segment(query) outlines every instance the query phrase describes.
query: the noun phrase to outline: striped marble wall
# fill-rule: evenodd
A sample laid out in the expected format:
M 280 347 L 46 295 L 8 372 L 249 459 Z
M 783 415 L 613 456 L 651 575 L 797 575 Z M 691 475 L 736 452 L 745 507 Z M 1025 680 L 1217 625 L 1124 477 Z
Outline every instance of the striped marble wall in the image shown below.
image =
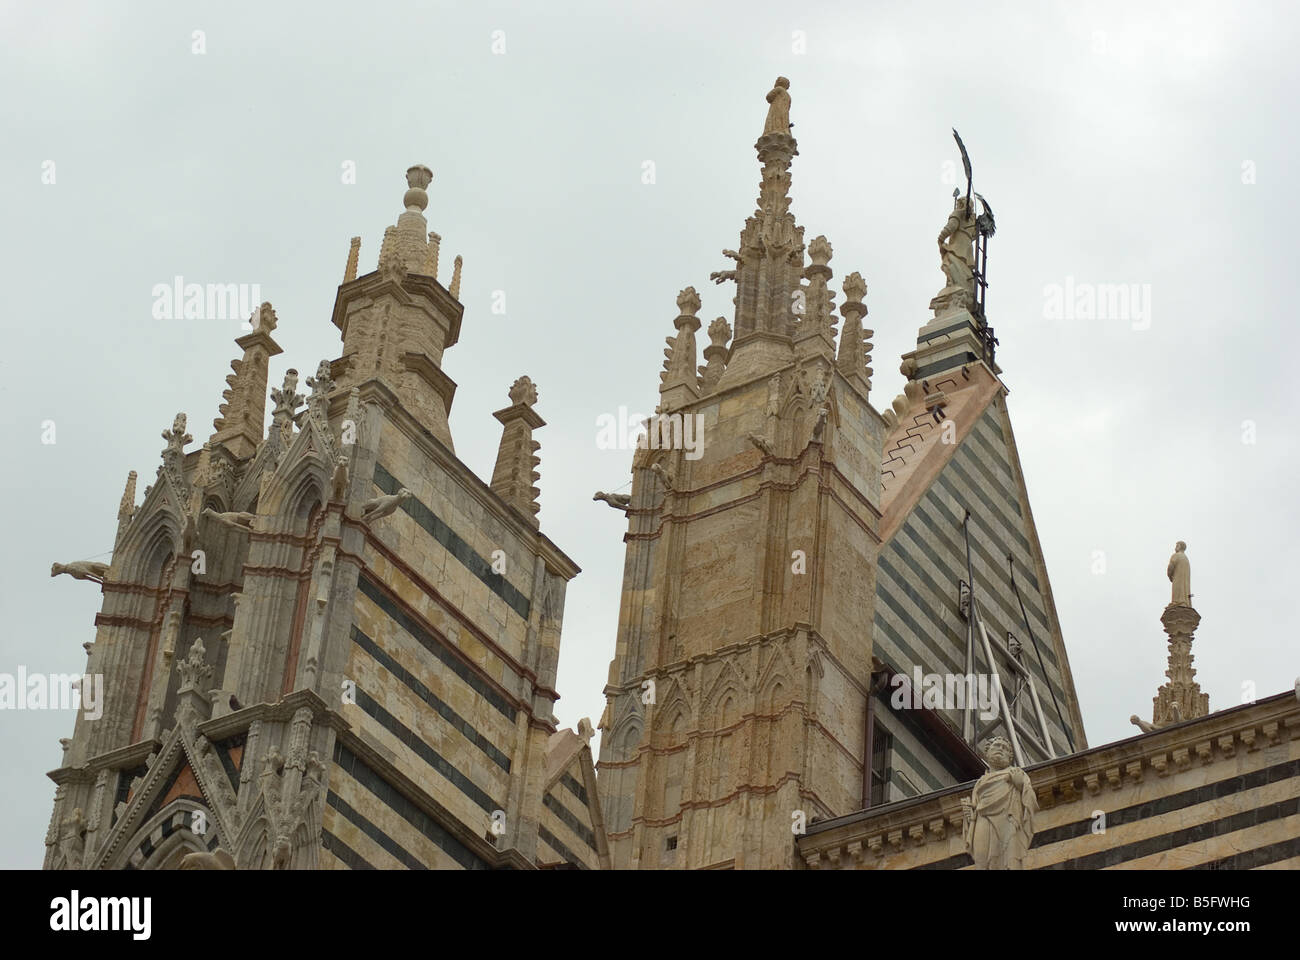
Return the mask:
M 1048 721 L 1053 747 L 1058 755 L 1072 752 L 1065 731 L 1070 730 L 1076 748 L 1082 745 L 1081 732 L 1073 721 L 1075 696 L 1053 638 L 1060 633 L 1049 616 L 1050 599 L 1038 576 L 1037 549 L 1021 498 L 1008 432 L 1004 432 L 1005 407 L 995 398 L 892 538 L 880 549 L 873 654 L 895 671 L 911 676 L 916 665 L 923 673 L 960 674 L 965 672 L 966 623 L 958 612 L 958 581 L 968 579 L 963 517 L 970 510 L 970 554 L 978 605 L 991 639 L 1005 640 L 1009 630 L 1024 645 L 1023 661 L 1032 673 Z M 893 761 L 913 783 L 929 791 L 953 781 L 922 745 L 897 736 L 898 755 Z M 1012 585 L 1008 554 L 1013 557 L 1016 582 L 1046 669 L 1040 665 Z M 943 715 L 960 730 L 961 711 L 947 710 Z M 998 668 L 1010 697 L 1012 676 L 1007 666 Z M 1022 719 L 1039 730 L 1028 699 Z M 1030 749 L 1030 760 L 1047 759 L 1045 754 Z M 984 672 L 982 650 L 977 661 L 977 672 Z

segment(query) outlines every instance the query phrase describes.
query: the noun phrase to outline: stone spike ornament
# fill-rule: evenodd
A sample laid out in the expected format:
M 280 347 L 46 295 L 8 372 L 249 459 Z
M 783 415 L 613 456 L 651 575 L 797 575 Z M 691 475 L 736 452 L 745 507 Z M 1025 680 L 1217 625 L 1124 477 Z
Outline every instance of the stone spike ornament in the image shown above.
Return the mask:
M 431 230 L 428 235 L 428 248 L 425 260 L 421 270 L 424 275 L 437 279 L 438 261 L 441 236 Z
M 350 248 L 345 268 L 344 283 L 350 282 L 356 279 L 358 271 L 361 238 L 357 236 L 350 239 Z
M 135 502 L 137 478 L 137 471 L 130 470 L 128 476 L 125 487 L 119 506 L 118 519 L 119 529 L 131 520 L 136 508 Z
M 541 461 L 536 455 L 541 445 L 532 438 L 532 431 L 545 425 L 545 421 L 532 409 L 537 400 L 537 390 L 529 377 L 521 376 L 512 385 L 509 391 L 511 405 L 492 414 L 503 424 L 503 432 L 490 486 L 493 491 L 517 511 L 535 528 L 539 526 L 537 515 L 540 509 L 538 501 L 540 490 L 534 483 L 541 478 L 536 469 Z
M 448 289 L 453 298 L 459 300 L 463 260 L 462 255 L 457 255 L 454 260 L 453 273 L 450 285 Z
M 819 355 L 833 360 L 835 355 L 835 316 L 832 312 L 834 296 L 828 285 L 833 273 L 829 265 L 833 252 L 831 245 L 825 236 L 819 236 L 809 243 L 810 264 L 804 269 L 804 276 L 808 281 L 807 287 L 803 288 L 802 313 L 796 308 L 795 322 L 795 336 L 796 350 L 800 358 Z M 796 298 L 797 308 L 800 301 Z
M 225 401 L 219 408 L 219 417 L 213 421 L 214 432 L 209 441 L 214 445 L 222 445 L 236 460 L 251 457 L 262 439 L 267 388 L 269 358 L 284 352 L 271 336 L 279 321 L 270 302 L 264 302 L 255 315 L 256 320 L 253 331 L 236 339 L 235 343 L 243 350 L 242 359 L 231 361 L 232 373 L 225 378 L 229 388 L 222 393 Z
M 697 356 L 695 334 L 701 324 L 696 315 L 701 308 L 701 300 L 693 287 L 688 287 L 679 292 L 677 299 L 679 314 L 674 321 L 677 331 L 676 336 L 666 338 L 664 369 L 660 377 L 661 407 L 666 411 L 680 407 L 699 396 L 699 378 L 696 368 Z
M 869 339 L 875 332 L 863 328 L 861 321 L 869 313 L 864 301 L 868 286 L 856 270 L 845 278 L 843 288 L 846 298 L 840 309 L 845 321 L 840 337 L 839 348 L 836 364 L 841 374 L 865 392 L 869 392 L 872 370 L 869 365 L 871 346 Z

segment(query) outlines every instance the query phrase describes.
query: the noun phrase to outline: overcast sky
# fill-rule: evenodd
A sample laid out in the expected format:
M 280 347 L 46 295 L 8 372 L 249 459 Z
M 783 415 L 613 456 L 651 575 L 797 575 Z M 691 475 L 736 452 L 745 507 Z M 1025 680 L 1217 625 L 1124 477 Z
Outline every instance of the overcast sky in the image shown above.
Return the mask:
M 732 287 L 709 284 L 758 196 L 757 138 L 774 76 L 788 76 L 799 155 L 793 163 L 793 210 L 808 239 L 824 233 L 834 245 L 835 288 L 854 269 L 867 278 L 878 410 L 902 388 L 897 368 L 943 281 L 934 240 L 951 207 L 957 126 L 973 158 L 976 186 L 997 212 L 988 295 L 1008 402 L 1091 745 L 1131 736 L 1130 713 L 1148 717 L 1167 657 L 1159 616 L 1170 595 L 1164 568 L 1176 539 L 1186 539 L 1200 624 L 1193 654 L 1212 710 L 1291 687 L 1300 668 L 1289 601 L 1297 594 L 1294 391 L 1296 182 L 1296 7 L 1286 3 L 1103 3 L 583 4 L 552 0 L 542 4 L 0 3 L 0 255 L 6 290 L 1 357 L 0 672 L 81 672 L 101 597 L 95 585 L 49 576 L 50 562 L 109 557 L 126 472 L 152 483 L 165 428 L 184 410 L 198 445 L 211 433 L 239 321 L 155 319 L 152 287 L 173 281 L 258 284 L 280 318 L 271 381 L 341 353 L 330 315 L 352 235 L 362 235 L 361 272 L 373 269 L 383 231 L 400 214 L 406 167 L 421 162 L 434 169 L 427 219 L 442 236 L 443 281 L 457 252 L 464 256 L 462 339 L 443 359 L 458 388 L 450 421 L 459 457 L 490 479 L 509 383 L 526 373 L 539 385 L 542 529 L 584 569 L 568 590 L 556 710 L 563 726 L 598 716 L 618 618 L 625 520 L 590 495 L 627 488 L 631 453 L 596 449 L 600 414 L 652 410 L 678 290 L 693 284 L 705 301 L 700 317 L 732 316 Z M 39 867 L 63 736 L 72 735 L 70 711 L 0 713 L 6 815 L 0 822 L 0 867 Z M 1099 317 L 1052 309 L 1052 286 L 1137 285 L 1128 315 Z M 493 291 L 505 292 L 505 314 L 492 313 Z

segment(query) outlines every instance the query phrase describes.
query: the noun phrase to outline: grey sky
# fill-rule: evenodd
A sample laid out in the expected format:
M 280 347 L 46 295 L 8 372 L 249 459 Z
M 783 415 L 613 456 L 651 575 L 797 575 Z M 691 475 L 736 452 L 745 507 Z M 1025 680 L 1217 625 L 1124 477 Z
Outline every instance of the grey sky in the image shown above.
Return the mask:
M 700 317 L 732 316 L 732 287 L 709 284 L 758 196 L 754 149 L 774 76 L 789 76 L 799 154 L 793 165 L 793 210 L 808 239 L 824 233 L 834 245 L 835 288 L 854 269 L 867 278 L 878 409 L 902 387 L 897 368 L 942 281 L 934 239 L 951 206 L 952 125 L 960 129 L 999 225 L 991 247 L 989 313 L 1001 341 L 999 363 L 1091 744 L 1130 736 L 1129 714 L 1147 716 L 1166 661 L 1159 615 L 1170 594 L 1163 568 L 1177 538 L 1187 540 L 1196 606 L 1203 618 L 1193 653 L 1213 710 L 1240 702 L 1245 681 L 1265 696 L 1290 687 L 1300 669 L 1288 605 L 1296 589 L 1292 371 L 1295 191 L 1283 181 L 1295 158 L 1296 8 L 1288 3 L 1113 3 L 582 4 L 551 0 L 543 4 L 0 3 L 0 201 L 6 298 L 0 385 L 5 470 L 0 471 L 0 672 L 80 672 L 101 595 L 93 585 L 48 577 L 50 562 L 107 557 L 127 470 L 150 484 L 174 413 L 185 410 L 197 443 L 209 436 L 240 324 L 153 319 L 152 286 L 173 281 L 258 284 L 279 315 L 273 383 L 292 365 L 306 375 L 341 346 L 329 317 L 352 235 L 362 235 L 361 271 L 372 270 L 384 228 L 400 214 L 406 167 L 423 162 L 434 170 L 427 219 L 442 236 L 442 277 L 464 255 L 463 332 L 443 367 L 459 385 L 451 418 L 458 456 L 489 478 L 509 383 L 525 372 L 539 385 L 542 529 L 584 569 L 567 594 L 557 711 L 563 726 L 600 715 L 617 622 L 625 521 L 590 495 L 627 485 L 631 453 L 595 448 L 599 414 L 652 410 L 678 290 L 694 284 L 705 302 Z M 0 712 L 7 813 L 0 828 L 0 867 L 39 867 L 61 737 L 72 733 L 70 712 Z M 1150 291 L 1150 319 L 1048 319 L 1046 286 L 1133 283 Z M 205 30 L 206 54 L 192 54 L 193 30 Z M 494 290 L 506 292 L 506 314 L 490 312 Z M 356 161 L 357 183 L 341 183 L 343 162 Z M 505 31 L 505 55 L 492 54 L 492 31 Z M 56 443 L 40 442 L 45 420 L 56 422 Z

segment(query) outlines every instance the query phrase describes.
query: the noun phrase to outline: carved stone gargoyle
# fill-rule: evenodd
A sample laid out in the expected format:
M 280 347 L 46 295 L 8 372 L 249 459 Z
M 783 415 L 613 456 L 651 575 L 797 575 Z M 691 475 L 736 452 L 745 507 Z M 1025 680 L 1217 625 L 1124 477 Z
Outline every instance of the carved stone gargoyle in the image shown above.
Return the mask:
M 602 501 L 613 508 L 625 511 L 629 509 L 631 497 L 627 494 L 609 493 L 598 491 L 593 496 L 593 501 Z
M 51 570 L 51 578 L 62 574 L 71 576 L 76 579 L 102 583 L 105 579 L 110 569 L 110 564 L 90 561 L 76 561 L 67 564 L 53 563 Z

